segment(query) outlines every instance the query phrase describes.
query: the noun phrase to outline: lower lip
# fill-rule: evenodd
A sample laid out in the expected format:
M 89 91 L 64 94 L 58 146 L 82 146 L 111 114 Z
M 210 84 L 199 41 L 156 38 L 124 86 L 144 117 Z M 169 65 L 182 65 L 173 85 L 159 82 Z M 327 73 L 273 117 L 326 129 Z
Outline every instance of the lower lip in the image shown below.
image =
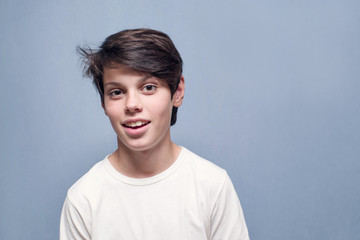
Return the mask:
M 141 135 L 146 131 L 150 123 L 147 124 L 137 128 L 124 127 L 125 130 L 128 135 L 136 136 Z

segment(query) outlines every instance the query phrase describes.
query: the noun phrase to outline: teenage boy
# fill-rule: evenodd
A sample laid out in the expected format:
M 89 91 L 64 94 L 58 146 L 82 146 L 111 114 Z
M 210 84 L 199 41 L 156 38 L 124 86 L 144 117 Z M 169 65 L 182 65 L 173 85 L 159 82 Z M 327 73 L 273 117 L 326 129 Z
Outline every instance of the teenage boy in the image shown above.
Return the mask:
M 98 50 L 80 49 L 86 63 L 85 68 L 87 75 L 91 77 L 100 94 L 102 106 L 117 136 L 118 149 L 98 163 L 69 189 L 62 211 L 60 227 L 60 239 L 127 240 L 210 240 L 245 240 L 249 238 L 241 206 L 233 186 L 225 170 L 196 155 L 188 150 L 173 143 L 170 137 L 170 126 L 175 124 L 178 107 L 182 104 L 185 86 L 182 74 L 182 59 L 170 38 L 164 33 L 149 29 L 134 29 L 119 32 L 108 37 Z

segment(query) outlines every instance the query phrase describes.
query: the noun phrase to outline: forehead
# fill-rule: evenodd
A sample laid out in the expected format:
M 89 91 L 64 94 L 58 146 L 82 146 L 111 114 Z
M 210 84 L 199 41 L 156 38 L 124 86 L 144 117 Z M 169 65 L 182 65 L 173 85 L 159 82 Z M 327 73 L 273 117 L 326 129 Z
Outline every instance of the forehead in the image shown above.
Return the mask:
M 131 82 L 136 83 L 142 83 L 148 81 L 157 81 L 162 85 L 168 85 L 166 80 L 155 77 L 150 74 L 138 71 L 124 65 L 122 65 L 118 64 L 110 68 L 104 68 L 103 75 L 103 82 L 104 86 L 109 85 L 116 83 L 126 84 Z
M 122 65 L 118 64 L 111 67 L 105 67 L 103 72 L 103 76 L 104 80 L 105 81 L 109 79 L 125 77 L 139 77 L 137 78 L 151 77 L 151 75 L 140 72 L 133 69 L 124 65 Z

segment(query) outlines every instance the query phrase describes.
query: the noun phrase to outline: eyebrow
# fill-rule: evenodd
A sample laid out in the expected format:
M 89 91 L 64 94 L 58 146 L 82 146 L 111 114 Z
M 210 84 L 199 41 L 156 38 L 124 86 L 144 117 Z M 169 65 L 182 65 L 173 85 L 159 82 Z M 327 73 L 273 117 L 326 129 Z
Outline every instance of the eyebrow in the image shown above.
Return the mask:
M 106 86 L 121 86 L 122 84 L 118 82 L 114 81 L 112 82 L 108 82 L 104 84 L 104 88 Z M 146 75 L 144 76 L 139 79 L 138 80 L 139 83 L 145 82 L 147 80 L 153 77 L 154 76 L 148 75 Z

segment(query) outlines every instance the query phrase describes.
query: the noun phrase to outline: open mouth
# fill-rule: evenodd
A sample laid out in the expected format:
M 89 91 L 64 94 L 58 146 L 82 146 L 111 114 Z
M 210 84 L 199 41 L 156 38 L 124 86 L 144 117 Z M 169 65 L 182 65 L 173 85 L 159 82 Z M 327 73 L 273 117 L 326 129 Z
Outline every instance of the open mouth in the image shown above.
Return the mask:
M 127 128 L 135 129 L 140 128 L 144 126 L 149 124 L 151 122 L 149 121 L 133 121 L 135 122 L 130 122 L 123 124 L 122 125 Z

